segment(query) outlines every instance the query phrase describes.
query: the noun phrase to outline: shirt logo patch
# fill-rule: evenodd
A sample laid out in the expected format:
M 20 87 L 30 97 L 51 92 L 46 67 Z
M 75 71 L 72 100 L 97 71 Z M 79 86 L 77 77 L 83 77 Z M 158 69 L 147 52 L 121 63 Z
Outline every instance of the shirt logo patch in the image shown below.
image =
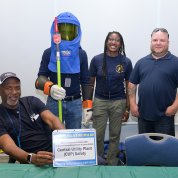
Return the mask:
M 119 64 L 119 65 L 116 66 L 116 72 L 119 73 L 123 73 L 124 71 L 124 67 L 123 66 Z
M 61 51 L 61 55 L 64 56 L 71 56 L 71 51 L 67 50 L 65 51 Z
M 35 114 L 35 113 L 30 116 L 30 117 L 32 121 L 33 122 L 37 120 L 39 116 L 39 114 Z

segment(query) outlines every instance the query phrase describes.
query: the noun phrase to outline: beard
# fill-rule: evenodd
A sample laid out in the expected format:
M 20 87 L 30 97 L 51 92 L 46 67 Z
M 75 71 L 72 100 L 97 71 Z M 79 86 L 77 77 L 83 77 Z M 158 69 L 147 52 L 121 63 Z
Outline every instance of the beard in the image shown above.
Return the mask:
M 160 50 L 156 50 L 152 48 L 151 51 L 153 55 L 160 58 L 166 55 L 168 51 L 168 48 Z
M 6 102 L 8 106 L 8 107 L 13 109 L 17 107 L 19 102 L 19 97 L 8 97 Z

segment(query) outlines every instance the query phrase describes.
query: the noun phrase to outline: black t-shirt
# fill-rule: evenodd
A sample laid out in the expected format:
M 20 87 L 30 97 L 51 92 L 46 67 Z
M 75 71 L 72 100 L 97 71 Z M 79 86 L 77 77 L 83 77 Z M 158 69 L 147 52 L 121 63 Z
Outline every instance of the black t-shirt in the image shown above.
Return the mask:
M 35 153 L 39 151 L 52 151 L 52 132 L 50 128 L 48 127 L 46 123 L 44 123 L 40 116 L 40 113 L 47 109 L 45 105 L 42 101 L 35 97 L 31 96 L 28 97 L 26 97 L 20 98 L 19 105 L 20 106 L 16 109 L 11 109 L 5 108 L 1 103 L 0 108 L 0 137 L 4 134 L 9 134 L 16 144 L 24 150 L 28 152 L 32 152 Z

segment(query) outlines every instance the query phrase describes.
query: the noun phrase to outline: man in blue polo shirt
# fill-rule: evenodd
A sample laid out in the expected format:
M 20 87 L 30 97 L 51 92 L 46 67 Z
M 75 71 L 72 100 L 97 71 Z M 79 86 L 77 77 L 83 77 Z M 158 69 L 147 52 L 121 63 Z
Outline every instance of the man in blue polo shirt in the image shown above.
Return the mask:
M 151 37 L 151 54 L 144 57 L 137 62 L 132 73 L 130 77 L 129 90 L 130 108 L 132 116 L 138 117 L 138 125 L 139 133 L 162 133 L 171 135 L 175 136 L 174 117 L 178 109 L 178 98 L 177 94 L 178 80 L 178 57 L 175 56 L 168 51 L 169 45 L 169 35 L 167 30 L 163 28 L 157 28 L 152 31 Z M 139 83 L 138 92 L 138 96 L 139 100 L 137 106 L 136 99 L 136 90 Z

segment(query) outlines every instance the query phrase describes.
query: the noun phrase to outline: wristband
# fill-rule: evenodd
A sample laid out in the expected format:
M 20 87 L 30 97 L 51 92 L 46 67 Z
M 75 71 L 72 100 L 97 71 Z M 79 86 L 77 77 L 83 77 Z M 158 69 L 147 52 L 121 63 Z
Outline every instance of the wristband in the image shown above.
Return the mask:
M 88 108 L 92 108 L 92 100 L 84 100 L 82 103 L 84 109 Z
M 50 89 L 53 84 L 51 81 L 47 81 L 44 85 L 44 94 L 49 95 L 50 95 Z

